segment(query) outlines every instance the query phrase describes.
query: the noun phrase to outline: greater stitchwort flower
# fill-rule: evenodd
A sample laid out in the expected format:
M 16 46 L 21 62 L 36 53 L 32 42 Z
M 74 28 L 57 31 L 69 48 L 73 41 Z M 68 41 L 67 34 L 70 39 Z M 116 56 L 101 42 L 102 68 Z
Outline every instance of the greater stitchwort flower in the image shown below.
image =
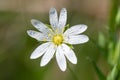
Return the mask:
M 71 63 L 76 64 L 77 64 L 77 60 L 76 56 L 74 52 L 70 46 L 71 45 L 84 43 L 88 41 L 89 39 L 86 35 L 80 34 L 83 32 L 87 29 L 87 26 L 82 24 L 77 25 L 73 26 L 70 28 L 66 30 L 65 30 L 67 18 L 67 11 L 64 7 L 60 12 L 59 20 L 58 17 L 57 12 L 55 8 L 51 8 L 49 12 L 50 26 L 48 25 L 46 25 L 39 21 L 34 19 L 31 20 L 32 25 L 37 29 L 39 30 L 39 32 L 32 30 L 28 30 L 27 32 L 29 36 L 36 39 L 36 40 L 45 42 L 47 43 L 44 43 L 39 46 L 35 49 L 30 57 L 31 59 L 35 59 L 42 56 L 40 66 L 44 66 L 55 56 L 57 63 L 59 67 L 62 71 L 65 71 L 67 66 L 66 61 L 66 57 Z

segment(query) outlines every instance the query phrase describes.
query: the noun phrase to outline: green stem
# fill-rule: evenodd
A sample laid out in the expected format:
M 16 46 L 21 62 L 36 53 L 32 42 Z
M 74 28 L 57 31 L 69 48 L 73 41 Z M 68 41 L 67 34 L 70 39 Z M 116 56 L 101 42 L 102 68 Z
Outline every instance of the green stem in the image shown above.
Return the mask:
M 119 4 L 119 0 L 111 0 L 111 8 L 109 20 L 108 27 L 109 25 L 109 36 L 110 40 L 109 38 L 111 44 L 112 41 L 113 45 L 114 50 L 116 45 L 117 40 L 116 33 L 116 17 L 118 10 Z M 108 76 L 107 75 L 107 80 L 115 80 L 119 77 L 116 77 L 118 74 L 119 76 L 117 67 L 115 64 L 112 70 Z M 114 54 L 114 53 L 113 52 L 113 54 Z M 109 55 L 110 55 L 110 54 L 109 53 Z
M 110 7 L 111 11 L 110 9 L 110 15 L 108 24 L 109 28 L 109 35 L 110 41 L 114 42 L 115 45 L 116 41 L 116 38 L 117 40 L 116 35 L 116 17 L 118 10 L 119 4 L 119 0 L 111 0 L 111 9 Z
M 111 5 L 110 16 L 108 26 L 109 24 L 110 30 L 110 31 L 114 32 L 116 27 L 115 28 L 116 20 L 116 16 L 118 11 L 119 1 L 120 0 L 111 0 Z
M 68 63 L 68 68 L 70 72 L 74 79 L 75 80 L 79 80 L 75 73 L 74 72 L 70 67 Z

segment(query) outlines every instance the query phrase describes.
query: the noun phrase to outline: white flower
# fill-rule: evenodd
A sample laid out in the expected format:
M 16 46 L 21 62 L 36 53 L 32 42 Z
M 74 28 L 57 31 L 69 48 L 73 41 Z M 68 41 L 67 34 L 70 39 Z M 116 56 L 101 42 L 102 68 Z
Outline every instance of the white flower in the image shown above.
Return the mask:
M 28 30 L 27 32 L 30 37 L 34 38 L 39 41 L 43 41 L 47 43 L 44 43 L 39 46 L 35 49 L 30 57 L 31 59 L 35 59 L 42 56 L 40 66 L 45 66 L 53 57 L 55 55 L 57 62 L 57 63 L 59 67 L 62 71 L 65 71 L 67 66 L 66 63 L 66 57 L 71 63 L 76 64 L 77 64 L 77 60 L 76 56 L 74 52 L 68 45 L 69 44 L 73 45 L 75 44 L 79 44 L 87 42 L 89 39 L 86 35 L 80 34 L 83 32 L 87 29 L 87 26 L 82 24 L 77 25 L 73 26 L 65 31 L 64 31 L 67 19 L 67 11 L 64 7 L 60 12 L 59 20 L 58 17 L 57 12 L 55 8 L 51 8 L 49 14 L 50 22 L 51 26 L 49 27 L 44 24 L 41 22 L 37 20 L 33 19 L 31 21 L 32 25 L 37 29 L 39 30 L 39 32 L 32 30 Z

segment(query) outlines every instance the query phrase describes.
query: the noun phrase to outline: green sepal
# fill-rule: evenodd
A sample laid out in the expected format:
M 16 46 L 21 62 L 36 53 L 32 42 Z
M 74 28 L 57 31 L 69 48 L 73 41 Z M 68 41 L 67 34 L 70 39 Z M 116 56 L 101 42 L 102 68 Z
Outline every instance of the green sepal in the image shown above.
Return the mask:
M 71 44 L 66 43 L 71 49 L 75 49 L 74 48 Z
M 47 24 L 45 24 L 48 28 L 52 29 L 51 25 Z
M 65 27 L 68 29 L 69 28 L 69 24 L 68 23 Z
M 69 24 L 67 24 L 64 29 L 65 32 L 69 27 Z

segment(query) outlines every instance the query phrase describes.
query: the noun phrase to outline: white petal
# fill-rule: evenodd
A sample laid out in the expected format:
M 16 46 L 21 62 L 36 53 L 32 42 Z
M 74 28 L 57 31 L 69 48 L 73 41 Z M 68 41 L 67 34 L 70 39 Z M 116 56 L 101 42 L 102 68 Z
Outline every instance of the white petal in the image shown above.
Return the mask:
M 67 12 L 66 8 L 62 8 L 61 12 L 60 10 L 60 15 L 59 19 L 58 28 L 62 28 L 61 29 L 65 27 L 67 19 Z
M 57 12 L 55 8 L 51 8 L 49 14 L 50 23 L 51 25 L 54 30 L 57 28 L 58 24 L 58 17 Z
M 34 38 L 39 41 L 50 41 L 50 37 L 48 37 L 48 35 L 42 33 L 32 30 L 27 30 L 27 34 L 31 37 Z
M 64 35 L 74 35 L 79 34 L 83 32 L 87 29 L 87 26 L 83 24 L 79 24 L 81 25 L 77 25 L 73 26 L 65 31 Z
M 33 26 L 41 32 L 44 33 L 48 33 L 49 31 L 49 29 L 46 25 L 39 21 L 34 19 L 32 19 L 31 22 Z
M 69 43 L 70 44 L 79 44 L 87 42 L 89 39 L 86 35 L 77 35 L 75 36 L 71 36 L 65 37 L 65 41 Z
M 63 51 L 61 47 L 62 46 L 58 46 L 56 53 L 56 58 L 59 68 L 63 71 L 67 70 L 66 69 L 67 64 L 66 66 L 66 60 L 64 54 L 63 55 Z
M 46 42 L 48 43 L 44 43 L 37 47 L 33 52 L 30 57 L 30 59 L 35 59 L 41 56 L 45 53 L 48 48 L 50 44 L 50 42 Z
M 71 63 L 76 64 L 77 64 L 77 59 L 75 54 L 72 49 L 65 44 L 62 44 L 62 47 L 64 54 Z
M 55 48 L 56 49 L 54 45 L 55 44 L 51 44 L 48 48 L 47 50 L 43 56 L 41 60 L 40 66 L 45 66 L 52 58 L 55 52 Z

